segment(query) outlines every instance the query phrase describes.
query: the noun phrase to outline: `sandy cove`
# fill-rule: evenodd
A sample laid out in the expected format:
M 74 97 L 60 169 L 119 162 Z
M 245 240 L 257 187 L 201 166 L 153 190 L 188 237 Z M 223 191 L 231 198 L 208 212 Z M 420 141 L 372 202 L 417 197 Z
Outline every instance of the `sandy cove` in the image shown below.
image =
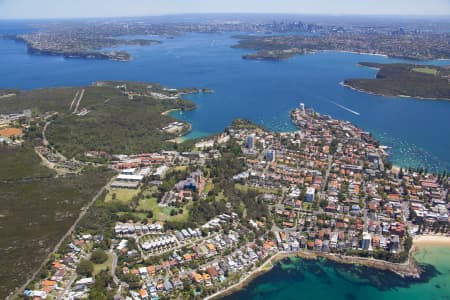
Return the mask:
M 297 256 L 303 259 L 314 260 L 322 257 L 334 262 L 344 264 L 351 264 L 360 265 L 381 270 L 391 271 L 402 277 L 412 277 L 419 278 L 422 271 L 416 262 L 413 257 L 414 253 L 419 250 L 423 246 L 450 246 L 450 236 L 438 235 L 422 235 L 414 237 L 412 247 L 407 261 L 403 263 L 393 263 L 377 259 L 342 255 L 305 250 L 301 250 L 296 252 L 289 252 L 281 251 L 273 255 L 260 266 L 248 274 L 237 283 L 232 285 L 205 298 L 205 300 L 213 300 L 222 298 L 240 290 L 249 284 L 255 278 L 271 270 L 275 263 L 286 258 Z
M 428 246 L 426 245 L 435 246 L 450 246 L 450 236 L 442 235 L 431 235 L 427 234 L 429 235 L 423 235 L 415 236 L 413 240 L 413 246 L 419 248 L 422 246 Z

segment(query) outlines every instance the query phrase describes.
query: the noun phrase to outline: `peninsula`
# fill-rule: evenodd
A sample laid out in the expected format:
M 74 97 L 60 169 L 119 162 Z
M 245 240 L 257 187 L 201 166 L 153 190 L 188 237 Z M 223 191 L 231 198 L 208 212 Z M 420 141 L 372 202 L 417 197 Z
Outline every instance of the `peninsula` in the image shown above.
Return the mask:
M 71 101 L 49 101 L 51 94 L 47 89 L 27 101 L 9 100 L 9 105 L 35 105 L 35 115 L 47 118 L 45 124 L 26 112 L 11 123 L 26 132 L 26 138 L 36 142 L 35 152 L 44 164 L 60 174 L 73 174 L 88 166 L 114 175 L 71 228 L 40 270 L 18 291 L 27 297 L 56 298 L 110 297 L 144 299 L 159 297 L 172 299 L 217 298 L 237 289 L 260 273 L 268 270 L 273 262 L 286 256 L 297 255 L 305 259 L 324 257 L 338 263 L 358 264 L 393 272 L 403 277 L 419 278 L 422 270 L 411 257 L 413 237 L 432 234 L 448 240 L 449 218 L 448 198 L 449 178 L 447 172 L 432 175 L 421 169 L 393 169 L 384 148 L 368 133 L 346 121 L 338 120 L 301 105 L 290 112 L 291 119 L 300 131 L 285 133 L 272 132 L 245 120 L 236 120 L 220 134 L 183 145 L 158 144 L 156 148 L 144 143 L 148 140 L 161 141 L 158 131 L 169 132 L 183 124 L 178 121 L 156 125 L 147 136 L 149 128 L 136 134 L 123 129 L 132 126 L 120 114 L 139 124 L 144 122 L 139 113 L 126 107 L 135 105 L 147 115 L 154 111 L 150 118 L 163 117 L 162 111 L 190 104 L 177 98 L 184 91 L 164 88 L 156 84 L 112 82 L 99 82 L 82 89 L 57 89 L 59 100 L 65 92 L 74 96 Z M 9 151 L 23 151 L 11 144 Z M 70 144 L 59 131 L 70 136 Z M 102 123 L 112 126 L 109 130 L 104 129 Z M 113 120 L 103 119 L 109 114 L 113 115 Z
M 412 97 L 419 98 L 429 99 L 450 100 L 450 70 L 449 66 L 443 67 L 427 65 L 403 64 L 385 64 L 366 62 L 362 62 L 358 65 L 365 67 L 376 68 L 378 71 L 375 79 L 347 79 L 342 84 L 347 87 L 360 91 L 379 95 L 388 96 Z
M 356 32 L 334 33 L 327 32 L 323 34 L 309 35 L 256 36 L 235 36 L 240 40 L 232 47 L 240 49 L 256 50 L 256 53 L 243 55 L 243 59 L 274 60 L 280 60 L 289 58 L 299 54 L 305 54 L 320 51 L 334 51 L 351 52 L 384 55 L 395 58 L 403 58 L 417 60 L 446 59 L 450 59 L 450 51 L 448 45 L 450 38 L 450 34 L 446 33 L 419 33 L 397 34 L 378 32 L 371 33 L 363 32 Z
M 48 55 L 59 55 L 68 58 L 104 59 L 119 61 L 128 61 L 133 58 L 128 52 L 123 51 L 103 50 L 107 48 L 114 48 L 119 46 L 130 45 L 147 46 L 161 43 L 159 41 L 143 39 L 133 39 L 129 40 L 113 38 L 100 35 L 92 35 L 79 33 L 75 34 L 69 32 L 59 31 L 53 32 L 42 32 L 13 36 L 6 36 L 18 41 L 27 43 L 28 51 L 32 53 Z

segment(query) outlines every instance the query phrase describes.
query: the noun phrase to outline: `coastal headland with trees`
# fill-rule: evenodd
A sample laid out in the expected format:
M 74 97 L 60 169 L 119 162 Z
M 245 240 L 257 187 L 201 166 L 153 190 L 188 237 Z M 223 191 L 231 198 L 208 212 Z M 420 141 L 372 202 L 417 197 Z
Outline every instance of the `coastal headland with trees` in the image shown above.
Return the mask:
M 28 278 L 15 294 L 24 297 L 89 297 L 96 299 L 131 296 L 141 300 L 147 297 L 176 298 L 195 298 L 220 297 L 270 268 L 271 263 L 282 257 L 297 255 L 307 258 L 325 257 L 339 263 L 356 263 L 396 273 L 400 276 L 420 278 L 421 268 L 413 261 L 414 238 L 432 235 L 448 241 L 448 173 L 429 174 L 425 169 L 398 168 L 390 165 L 386 149 L 368 133 L 346 121 L 338 120 L 301 105 L 289 114 L 298 131 L 285 133 L 272 132 L 245 120 L 236 120 L 223 132 L 213 136 L 180 144 L 170 142 L 174 137 L 185 134 L 190 126 L 163 113 L 172 109 L 195 109 L 194 103 L 182 99 L 183 94 L 210 90 L 200 89 L 172 89 L 153 83 L 113 82 L 97 82 L 87 87 L 19 91 L 0 102 L 3 125 L 17 136 L 4 137 L 0 159 L 5 195 L 23 205 L 17 209 L 26 213 L 24 217 L 14 210 L 2 211 L 4 228 L 15 227 L 15 244 L 44 245 L 41 255 L 26 259 L 26 251 L 14 251 L 27 266 L 3 287 L 5 295 Z M 26 223 L 36 230 L 34 244 L 27 244 Z M 30 168 L 14 169 L 17 164 L 25 161 Z M 1 276 L 12 277 L 9 271 Z M 1 246 L 7 251 L 10 244 Z M 44 264 L 36 267 L 46 257 Z
M 450 66 L 443 67 L 428 65 L 404 64 L 383 64 L 367 62 L 360 62 L 359 66 L 377 69 L 376 79 L 347 79 L 343 81 L 343 85 L 359 91 L 380 95 L 387 96 L 413 97 L 418 98 L 444 100 L 450 100 Z

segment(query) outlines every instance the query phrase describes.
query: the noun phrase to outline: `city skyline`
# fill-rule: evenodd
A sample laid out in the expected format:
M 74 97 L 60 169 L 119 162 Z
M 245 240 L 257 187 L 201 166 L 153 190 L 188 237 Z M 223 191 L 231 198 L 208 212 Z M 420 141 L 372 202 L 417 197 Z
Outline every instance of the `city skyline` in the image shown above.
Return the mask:
M 126 2 L 118 0 L 98 0 L 94 2 L 87 0 L 74 1 L 70 0 L 40 0 L 39 2 L 31 0 L 0 0 L 0 19 L 34 19 L 116 17 L 149 16 L 172 14 L 213 13 L 258 13 L 336 15 L 398 15 L 445 16 L 450 15 L 450 1 L 446 0 L 414 1 L 400 0 L 393 2 L 388 0 L 372 1 L 364 1 L 350 0 L 334 1 L 318 0 L 313 2 L 302 0 L 283 0 L 275 2 L 267 0 L 255 0 L 239 1 L 235 0 L 223 1 L 192 0 L 188 1 L 180 0 L 165 1 L 161 0 L 135 0 Z

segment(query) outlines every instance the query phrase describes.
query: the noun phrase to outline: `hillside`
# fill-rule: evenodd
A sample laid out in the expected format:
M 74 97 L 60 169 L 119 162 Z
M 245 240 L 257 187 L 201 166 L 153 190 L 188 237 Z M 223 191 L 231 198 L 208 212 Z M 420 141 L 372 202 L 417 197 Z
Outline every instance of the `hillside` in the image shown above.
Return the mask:
M 128 154 L 132 153 L 156 151 L 164 148 L 168 149 L 176 147 L 169 140 L 190 130 L 190 124 L 183 123 L 177 132 L 161 129 L 176 120 L 163 112 L 174 109 L 189 110 L 194 109 L 195 105 L 189 101 L 181 99 L 182 94 L 198 92 L 198 89 L 167 89 L 158 84 L 113 82 L 100 82 L 91 86 L 80 88 L 57 88 L 22 91 L 11 97 L 4 99 L 0 102 L 0 113 L 12 113 L 21 112 L 25 109 L 31 109 L 35 117 L 50 112 L 58 112 L 47 129 L 46 136 L 52 146 L 68 158 L 75 157 L 82 159 L 87 151 L 103 151 L 109 154 Z
M 382 64 L 376 63 L 362 62 L 358 64 L 365 67 L 367 67 L 379 69 L 375 79 L 364 79 L 362 78 L 345 80 L 343 84 L 351 88 L 364 92 L 387 96 L 405 96 L 430 99 L 435 99 L 450 100 L 450 69 L 446 67 L 442 67 L 426 65 L 402 64 Z
M 39 265 L 48 253 L 52 249 L 78 216 L 81 207 L 86 204 L 109 179 L 113 175 L 112 171 L 99 168 L 95 169 L 88 168 L 78 175 L 56 177 L 54 172 L 44 167 L 36 154 L 27 142 L 24 146 L 19 148 L 0 145 L 0 266 L 0 299 L 6 297 L 12 289 L 22 284 Z

